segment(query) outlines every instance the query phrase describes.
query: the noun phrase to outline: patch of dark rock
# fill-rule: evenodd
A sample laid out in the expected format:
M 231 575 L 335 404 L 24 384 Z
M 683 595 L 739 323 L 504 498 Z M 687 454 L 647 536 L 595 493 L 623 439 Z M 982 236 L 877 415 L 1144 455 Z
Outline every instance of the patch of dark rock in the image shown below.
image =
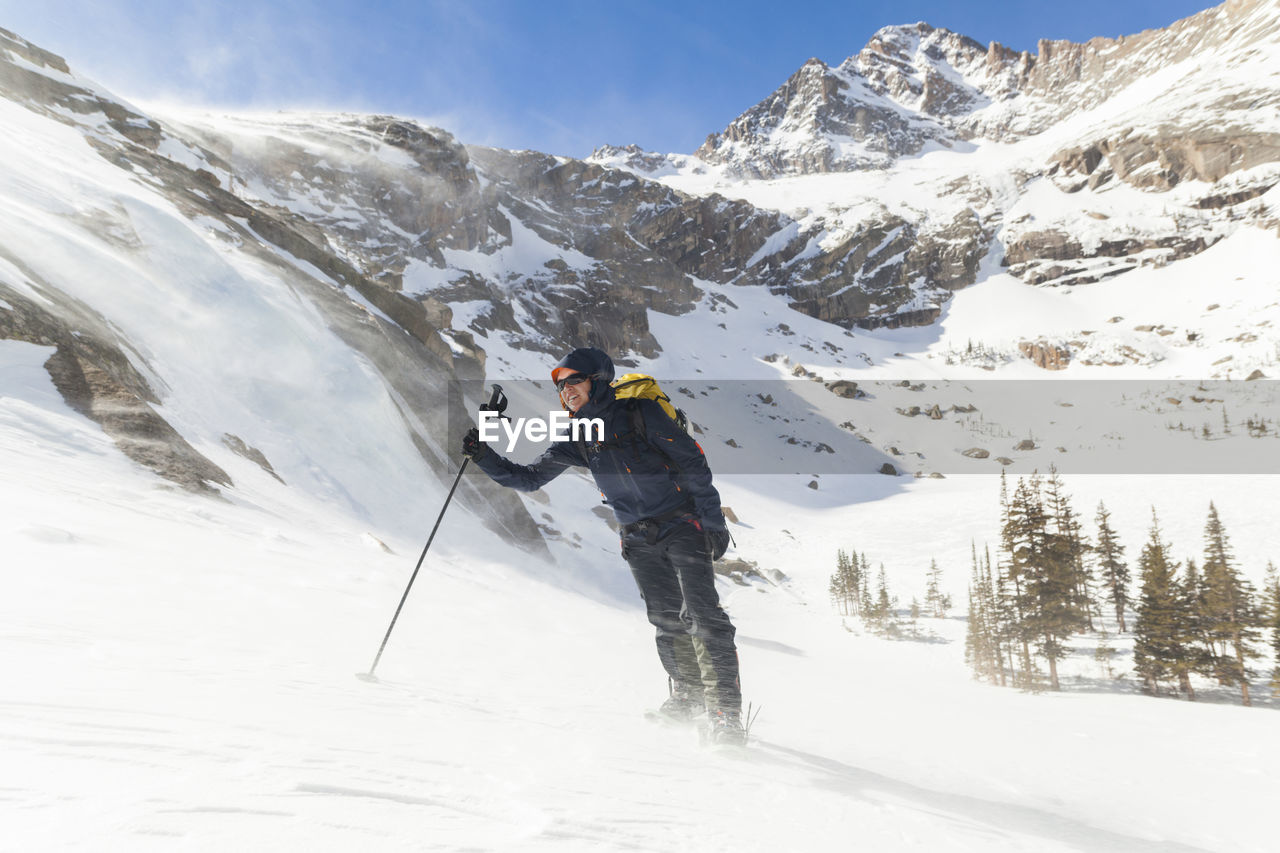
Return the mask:
M 1069 348 L 1057 344 L 1053 344 L 1042 341 L 1023 341 L 1019 343 L 1019 349 L 1021 353 L 1039 367 L 1048 370 L 1061 370 L 1066 368 L 1071 358 L 1071 352 Z
M 774 585 L 779 585 L 786 582 L 789 578 L 782 572 L 775 569 L 763 569 L 754 561 L 735 558 L 724 558 L 714 563 L 714 569 L 717 574 L 725 577 L 742 586 L 748 586 L 753 581 L 759 581 Z
M 238 455 L 256 464 L 264 471 L 284 485 L 285 481 L 276 473 L 265 455 L 258 449 L 248 445 L 238 436 L 228 433 L 223 435 L 223 444 Z
M 848 399 L 857 398 L 859 395 L 859 390 L 856 382 L 845 380 L 839 380 L 826 385 L 827 389 L 837 396 Z
M 619 532 L 619 525 L 613 511 L 604 506 L 597 505 L 592 507 L 592 513 L 605 521 L 612 531 Z

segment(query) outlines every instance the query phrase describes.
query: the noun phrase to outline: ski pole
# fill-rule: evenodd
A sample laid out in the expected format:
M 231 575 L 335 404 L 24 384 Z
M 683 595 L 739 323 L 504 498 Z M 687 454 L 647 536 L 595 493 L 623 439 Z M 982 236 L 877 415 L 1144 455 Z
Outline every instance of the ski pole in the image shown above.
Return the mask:
M 374 674 L 389 639 L 415 580 L 429 550 L 452 498 L 471 459 L 466 457 L 457 474 L 408 583 L 368 673 L 360 673 L 356 676 L 367 681 L 376 680 Z M 500 385 L 494 383 L 492 387 L 490 401 L 481 406 L 481 410 L 497 411 L 501 417 L 507 406 L 507 399 Z

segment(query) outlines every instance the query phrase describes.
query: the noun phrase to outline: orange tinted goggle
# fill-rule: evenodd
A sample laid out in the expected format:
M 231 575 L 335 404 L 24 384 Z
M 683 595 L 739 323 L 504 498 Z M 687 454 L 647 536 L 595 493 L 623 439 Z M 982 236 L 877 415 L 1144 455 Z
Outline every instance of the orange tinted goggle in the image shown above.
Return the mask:
M 566 386 L 573 385 L 577 385 L 585 381 L 589 380 L 590 376 L 580 373 L 574 373 L 557 380 L 555 383 L 558 391 L 563 391 Z

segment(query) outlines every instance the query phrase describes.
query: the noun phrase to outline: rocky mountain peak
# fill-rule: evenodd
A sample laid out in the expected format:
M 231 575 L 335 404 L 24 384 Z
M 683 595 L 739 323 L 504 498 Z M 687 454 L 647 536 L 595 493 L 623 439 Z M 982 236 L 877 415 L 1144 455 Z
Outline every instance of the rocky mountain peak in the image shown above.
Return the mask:
M 865 77 L 844 67 L 832 68 L 817 58 L 810 59 L 770 96 L 742 115 L 720 133 L 711 134 L 694 155 L 707 162 L 725 165 L 743 177 L 768 178 L 790 173 L 823 172 L 885 167 L 904 151 L 917 150 L 924 140 L 941 130 L 932 122 L 915 117 L 900 105 L 869 86 Z
M 1138 83 L 1161 74 L 1169 75 L 1168 83 L 1196 93 L 1209 109 L 1239 103 L 1246 88 L 1254 105 L 1276 93 L 1262 71 L 1250 81 L 1231 70 L 1280 49 L 1280 5 L 1271 0 L 1233 0 L 1165 27 L 1119 38 L 1095 38 L 1083 43 L 1041 40 L 1034 55 L 993 42 L 984 46 L 970 37 L 922 22 L 881 28 L 860 51 L 834 67 L 811 58 L 784 85 L 705 142 L 696 155 L 746 178 L 884 168 L 901 157 L 916 155 L 930 142 L 945 146 L 976 138 L 1010 142 L 1038 134 L 1071 117 L 1099 106 Z M 1173 96 L 1165 105 L 1173 123 L 1184 122 L 1181 100 Z M 1195 58 L 1197 66 L 1180 67 Z
M 4 53 L 7 59 L 11 60 L 15 57 L 42 68 L 49 68 L 64 74 L 70 74 L 69 66 L 63 58 L 28 42 L 10 31 L 0 28 L 0 53 Z

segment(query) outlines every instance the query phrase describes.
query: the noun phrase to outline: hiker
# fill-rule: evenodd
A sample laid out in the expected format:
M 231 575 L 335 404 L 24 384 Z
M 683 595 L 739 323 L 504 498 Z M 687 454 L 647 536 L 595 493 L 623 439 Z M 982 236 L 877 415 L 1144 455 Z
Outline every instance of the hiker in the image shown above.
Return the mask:
M 578 348 L 569 353 L 551 372 L 563 407 L 575 418 L 602 419 L 604 441 L 556 441 L 530 466 L 513 463 L 485 445 L 475 427 L 463 438 L 463 452 L 497 483 L 524 491 L 535 491 L 571 466 L 587 467 L 620 525 L 621 547 L 645 602 L 649 621 L 655 626 L 658 655 L 669 677 L 670 695 L 658 711 L 665 717 L 690 722 L 706 708 L 713 743 L 744 743 L 735 628 L 719 603 L 712 562 L 722 556 L 731 540 L 703 450 L 655 399 L 618 399 L 612 386 L 614 367 L 609 355 L 596 348 Z

